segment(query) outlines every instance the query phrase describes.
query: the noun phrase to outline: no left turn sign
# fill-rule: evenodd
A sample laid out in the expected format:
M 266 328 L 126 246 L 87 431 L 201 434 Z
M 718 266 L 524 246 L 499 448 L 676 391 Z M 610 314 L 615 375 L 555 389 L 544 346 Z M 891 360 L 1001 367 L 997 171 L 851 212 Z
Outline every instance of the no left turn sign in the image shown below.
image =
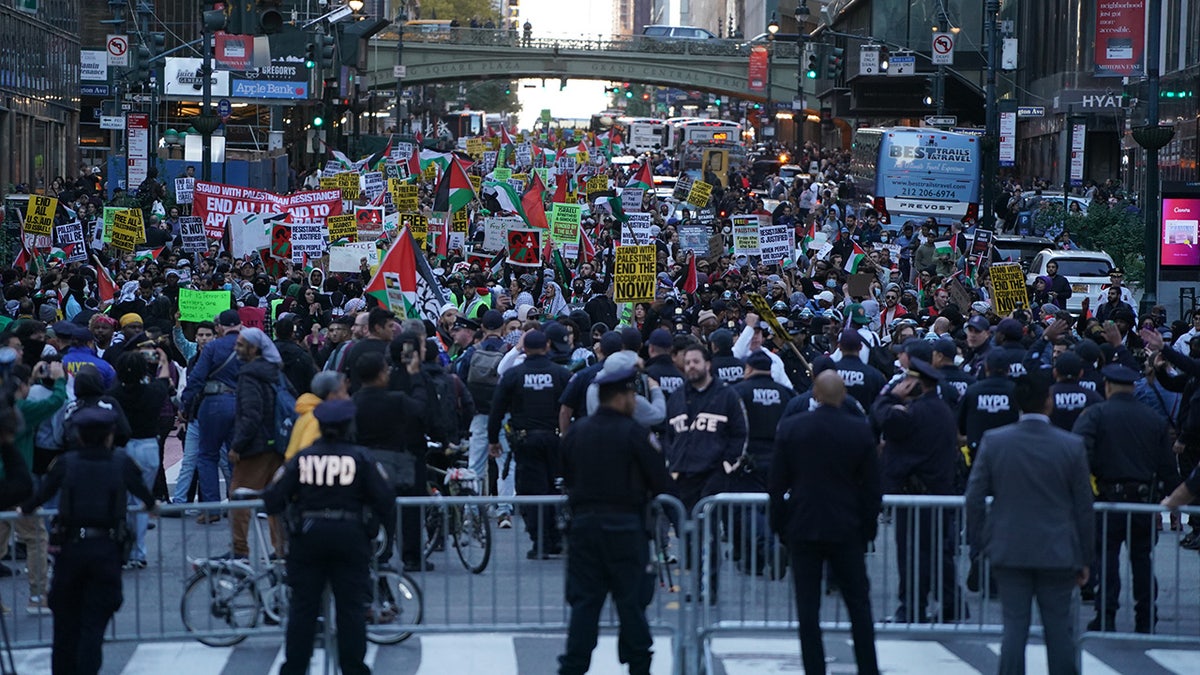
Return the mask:
M 935 35 L 932 41 L 932 48 L 931 61 L 933 65 L 953 65 L 955 41 L 954 35 L 950 33 L 940 33 Z
M 129 46 L 128 41 L 128 37 L 124 35 L 108 35 L 106 43 L 107 60 L 109 66 L 116 66 L 127 67 L 129 63 L 128 50 Z

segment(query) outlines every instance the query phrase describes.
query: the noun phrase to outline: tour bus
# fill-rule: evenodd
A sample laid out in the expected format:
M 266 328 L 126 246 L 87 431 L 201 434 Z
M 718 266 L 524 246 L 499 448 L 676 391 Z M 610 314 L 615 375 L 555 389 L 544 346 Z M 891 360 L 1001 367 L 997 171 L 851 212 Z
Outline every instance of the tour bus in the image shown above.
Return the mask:
M 665 147 L 666 123 L 663 119 L 644 117 L 618 117 L 612 128 L 619 133 L 625 145 L 632 153 L 637 154 L 645 152 L 661 152 Z
M 670 152 L 675 152 L 682 140 L 682 128 L 686 123 L 694 121 L 702 121 L 702 118 L 694 117 L 676 117 L 665 120 L 665 142 L 664 147 Z
M 681 170 L 695 179 L 703 179 L 706 168 L 710 169 L 718 178 L 723 188 L 728 185 L 728 173 L 730 169 L 742 166 L 746 160 L 746 150 L 742 137 L 742 126 L 736 122 L 712 119 L 698 119 L 680 123 L 679 128 L 680 141 L 674 152 Z
M 982 156 L 979 137 L 972 134 L 927 128 L 894 127 L 890 128 L 862 128 L 855 131 L 850 171 L 858 194 L 863 195 L 878 213 L 880 222 L 896 230 L 907 220 L 921 221 L 931 216 L 944 225 L 952 220 L 979 220 L 982 171 Z

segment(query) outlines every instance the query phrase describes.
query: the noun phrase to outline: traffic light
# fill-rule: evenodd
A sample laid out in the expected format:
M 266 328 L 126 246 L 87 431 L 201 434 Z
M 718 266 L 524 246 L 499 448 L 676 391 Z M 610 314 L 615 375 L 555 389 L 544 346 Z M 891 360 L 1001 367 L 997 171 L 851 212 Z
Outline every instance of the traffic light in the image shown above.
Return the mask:
M 316 36 L 313 36 L 313 39 L 308 42 L 305 46 L 305 51 L 304 64 L 306 68 L 310 70 L 315 68 L 317 66 L 316 57 L 316 52 L 318 51 L 318 47 L 315 43 Z
M 263 35 L 269 35 L 277 33 L 282 29 L 284 21 L 281 9 L 282 0 L 258 0 L 256 9 L 257 17 L 256 34 Z
M 818 55 L 815 45 L 809 45 L 806 49 L 806 64 L 805 77 L 808 79 L 816 79 L 818 75 Z
M 648 101 L 650 100 L 650 96 L 649 92 L 643 92 L 641 96 L 642 100 L 644 101 Z
M 203 12 L 203 27 L 205 32 L 209 33 L 213 33 L 225 30 L 228 22 L 226 13 L 223 10 L 217 9 L 207 10 Z
M 317 128 L 321 128 L 324 124 L 324 119 L 321 112 L 317 112 L 313 117 L 312 122 L 312 127 Z
M 1160 98 L 1175 99 L 1191 98 L 1193 96 L 1193 92 L 1189 90 L 1179 90 L 1165 89 L 1160 92 Z
M 130 51 L 130 62 L 129 79 L 134 83 L 149 82 L 151 71 L 150 60 L 151 56 L 150 49 L 146 44 L 140 44 L 134 49 Z
M 511 93 L 511 82 L 505 84 L 504 94 L 506 95 L 510 95 Z
M 927 106 L 931 106 L 934 104 L 933 87 L 933 82 L 932 78 L 926 78 L 923 84 L 924 92 L 923 91 L 922 103 Z
M 722 100 L 719 95 L 714 97 L 714 105 L 719 108 L 722 104 Z
M 844 49 L 834 46 L 829 49 L 826 62 L 826 79 L 837 81 L 842 76 Z
M 325 34 L 318 33 L 315 37 L 316 41 L 316 50 L 317 62 L 322 69 L 333 68 L 335 64 L 336 49 L 334 36 Z
M 165 51 L 165 34 L 160 32 L 156 33 L 151 33 L 147 35 L 146 42 L 151 56 L 157 56 L 161 54 Z
M 625 98 L 627 99 L 631 99 L 633 98 L 633 94 L 631 90 L 626 90 L 625 93 Z

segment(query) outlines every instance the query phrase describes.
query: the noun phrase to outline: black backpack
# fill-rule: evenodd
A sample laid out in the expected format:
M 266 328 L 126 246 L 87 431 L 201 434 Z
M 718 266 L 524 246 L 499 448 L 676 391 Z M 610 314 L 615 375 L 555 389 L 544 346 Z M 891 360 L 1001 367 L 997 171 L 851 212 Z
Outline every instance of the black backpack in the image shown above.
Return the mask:
M 462 423 L 464 415 L 463 394 L 465 390 L 457 376 L 443 371 L 428 374 L 431 386 L 431 393 L 426 421 L 426 434 L 431 441 L 445 444 L 456 443 L 462 439 L 466 428 Z

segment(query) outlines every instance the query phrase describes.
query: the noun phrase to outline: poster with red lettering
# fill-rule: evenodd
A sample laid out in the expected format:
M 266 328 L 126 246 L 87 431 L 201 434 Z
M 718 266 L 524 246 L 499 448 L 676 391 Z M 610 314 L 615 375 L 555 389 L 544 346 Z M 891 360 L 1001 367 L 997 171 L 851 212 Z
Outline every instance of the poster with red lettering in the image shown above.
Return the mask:
M 267 191 L 244 187 L 197 181 L 194 190 L 192 214 L 203 219 L 206 236 L 211 239 L 221 239 L 224 233 L 228 216 L 241 213 L 287 213 L 287 222 L 304 222 L 321 221 L 330 216 L 342 215 L 342 205 L 341 190 L 320 190 L 303 192 L 282 196 Z
M 1115 77 L 1140 76 L 1144 73 L 1145 41 L 1145 23 L 1146 5 L 1145 0 L 1096 0 L 1096 17 L 1094 63 L 1094 76 L 1099 77 Z

